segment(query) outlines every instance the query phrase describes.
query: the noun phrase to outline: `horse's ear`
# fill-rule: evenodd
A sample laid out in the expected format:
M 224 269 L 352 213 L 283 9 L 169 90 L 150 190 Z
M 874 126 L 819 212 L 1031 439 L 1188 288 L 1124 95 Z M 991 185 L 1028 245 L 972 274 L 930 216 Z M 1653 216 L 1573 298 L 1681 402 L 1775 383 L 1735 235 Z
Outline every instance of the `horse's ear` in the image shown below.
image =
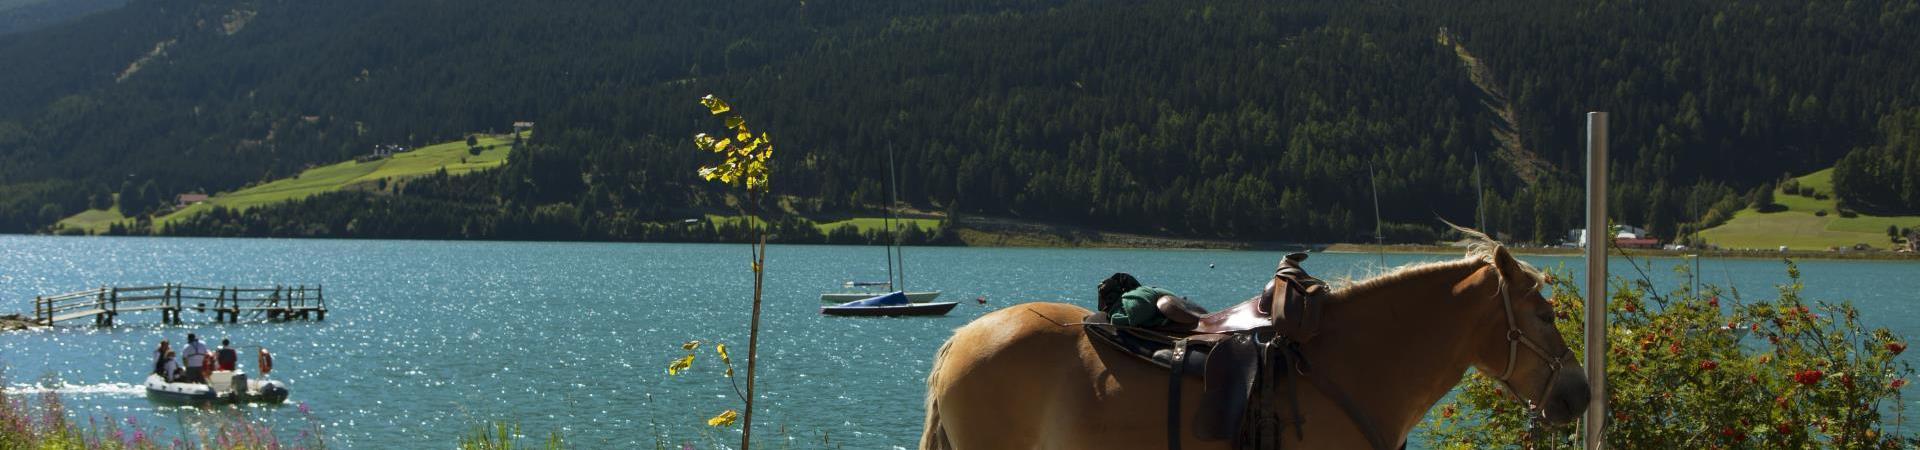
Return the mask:
M 1518 273 L 1519 263 L 1513 256 L 1505 246 L 1495 246 L 1493 254 L 1493 261 L 1498 269 L 1504 274 Z

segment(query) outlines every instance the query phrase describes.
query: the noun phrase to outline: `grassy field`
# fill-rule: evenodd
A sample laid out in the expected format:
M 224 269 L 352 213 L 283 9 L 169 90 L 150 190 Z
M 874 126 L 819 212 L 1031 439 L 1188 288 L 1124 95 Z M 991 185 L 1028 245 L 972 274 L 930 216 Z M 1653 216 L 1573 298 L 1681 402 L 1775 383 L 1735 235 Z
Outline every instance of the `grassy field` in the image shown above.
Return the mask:
M 299 175 L 212 196 L 207 202 L 189 206 L 157 218 L 155 223 L 166 223 L 199 214 L 218 206 L 235 209 L 245 209 L 299 199 L 318 194 L 351 189 L 374 190 L 381 180 L 394 180 L 433 174 L 444 168 L 449 174 L 459 174 L 503 165 L 511 148 L 511 135 L 503 137 L 481 136 L 477 142 L 484 150 L 478 155 L 469 154 L 465 140 L 432 145 L 378 160 L 365 162 L 349 161 L 308 169 Z M 60 221 L 63 228 L 83 228 L 99 234 L 113 223 L 128 220 L 115 210 L 90 210 Z
M 828 222 L 813 222 L 814 227 L 822 233 L 828 233 L 837 228 L 850 224 L 863 233 L 873 230 L 884 229 L 882 217 L 856 217 Z M 914 218 L 902 218 L 893 220 L 915 224 L 924 231 L 932 232 L 938 228 L 940 220 L 936 219 Z M 709 223 L 720 224 L 738 224 L 747 218 L 739 216 L 732 216 L 713 214 L 706 214 L 705 218 Z M 904 224 L 895 224 L 895 227 L 902 227 Z
M 1831 247 L 1848 247 L 1862 243 L 1877 248 L 1885 248 L 1891 245 L 1886 229 L 1891 225 L 1903 228 L 1920 227 L 1920 216 L 1860 216 L 1849 218 L 1839 217 L 1837 203 L 1832 197 L 1832 168 L 1795 178 L 1800 184 L 1830 196 L 1825 200 L 1796 195 L 1787 195 L 1777 187 L 1775 191 L 1775 202 L 1786 207 L 1784 211 L 1766 213 L 1750 208 L 1738 212 L 1733 219 L 1720 226 L 1699 233 L 1710 244 L 1731 249 L 1775 249 L 1783 245 L 1793 250 L 1825 250 Z M 1823 217 L 1815 213 L 1823 210 L 1828 213 Z

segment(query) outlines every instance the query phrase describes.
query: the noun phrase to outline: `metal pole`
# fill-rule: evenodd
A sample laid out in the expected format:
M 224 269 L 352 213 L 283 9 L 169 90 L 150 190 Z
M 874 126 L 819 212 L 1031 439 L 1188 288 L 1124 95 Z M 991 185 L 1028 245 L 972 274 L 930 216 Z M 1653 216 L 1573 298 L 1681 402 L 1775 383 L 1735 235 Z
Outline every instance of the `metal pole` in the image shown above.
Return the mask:
M 1587 243 L 1586 247 L 1587 279 L 1585 362 L 1590 389 L 1589 408 L 1585 418 L 1584 439 L 1586 450 L 1599 450 L 1603 448 L 1606 423 L 1608 393 L 1606 375 L 1607 331 L 1607 261 L 1606 250 L 1612 239 L 1608 234 L 1607 207 L 1607 112 L 1589 112 L 1587 116 Z

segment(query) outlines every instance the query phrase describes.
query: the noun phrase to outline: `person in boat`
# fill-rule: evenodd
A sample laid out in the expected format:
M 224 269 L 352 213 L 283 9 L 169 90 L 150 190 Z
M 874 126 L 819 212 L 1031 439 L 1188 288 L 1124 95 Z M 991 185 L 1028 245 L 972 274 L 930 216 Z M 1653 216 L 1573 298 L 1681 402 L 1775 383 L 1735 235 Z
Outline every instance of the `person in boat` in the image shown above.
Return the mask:
M 1107 314 L 1110 322 L 1116 325 L 1146 328 L 1160 328 L 1197 323 L 1203 313 L 1188 300 L 1178 296 L 1168 290 L 1152 286 L 1144 286 L 1132 275 L 1125 273 L 1116 273 L 1098 285 L 1098 309 Z
M 155 370 L 158 375 L 162 377 L 163 381 L 169 382 L 173 382 L 180 378 L 181 374 L 181 370 L 179 365 L 175 358 L 177 354 L 171 350 L 167 350 L 159 360 Z
M 231 371 L 235 370 L 237 363 L 237 351 L 231 347 L 229 339 L 222 339 L 221 345 L 216 352 L 216 370 L 225 371 Z
M 161 371 L 161 367 L 168 358 L 168 354 L 172 352 L 170 341 L 163 339 L 160 343 L 154 354 L 152 365 L 153 373 L 160 375 L 164 377 L 169 374 Z
M 205 381 L 201 375 L 204 366 L 212 363 L 211 354 L 204 343 L 199 340 L 195 334 L 190 333 L 187 338 L 188 343 L 184 350 L 183 360 L 187 369 L 183 381 L 200 383 Z

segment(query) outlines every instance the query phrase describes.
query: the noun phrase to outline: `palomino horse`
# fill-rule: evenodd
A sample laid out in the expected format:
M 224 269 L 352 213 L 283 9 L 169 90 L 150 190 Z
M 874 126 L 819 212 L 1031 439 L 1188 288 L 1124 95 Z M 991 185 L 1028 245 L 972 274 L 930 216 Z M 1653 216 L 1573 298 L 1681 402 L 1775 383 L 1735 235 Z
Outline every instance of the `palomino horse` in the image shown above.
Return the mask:
M 1300 345 L 1300 354 L 1311 363 L 1306 377 L 1330 377 L 1296 385 L 1303 434 L 1285 430 L 1281 448 L 1350 449 L 1404 444 L 1412 428 L 1472 367 L 1503 382 L 1509 394 L 1527 403 L 1529 412 L 1550 423 L 1567 423 L 1586 410 L 1589 390 L 1585 375 L 1553 324 L 1554 310 L 1540 294 L 1543 276 L 1482 235 L 1483 243 L 1461 260 L 1409 266 L 1328 294 L 1317 337 Z M 988 314 L 957 330 L 939 351 L 928 379 L 927 414 L 920 449 L 1143 449 L 1167 447 L 1168 371 L 1089 340 L 1078 324 L 1090 311 L 1067 303 L 1029 303 Z M 1202 394 L 1201 382 L 1189 377 L 1182 388 L 1181 415 L 1193 418 Z M 1181 449 L 1228 449 L 1230 441 L 1196 439 L 1190 426 L 1181 430 Z M 1344 395 L 1353 409 L 1354 419 L 1335 397 Z M 1330 394 L 1315 386 L 1329 385 L 1343 393 Z M 1367 427 L 1384 436 L 1366 436 Z

